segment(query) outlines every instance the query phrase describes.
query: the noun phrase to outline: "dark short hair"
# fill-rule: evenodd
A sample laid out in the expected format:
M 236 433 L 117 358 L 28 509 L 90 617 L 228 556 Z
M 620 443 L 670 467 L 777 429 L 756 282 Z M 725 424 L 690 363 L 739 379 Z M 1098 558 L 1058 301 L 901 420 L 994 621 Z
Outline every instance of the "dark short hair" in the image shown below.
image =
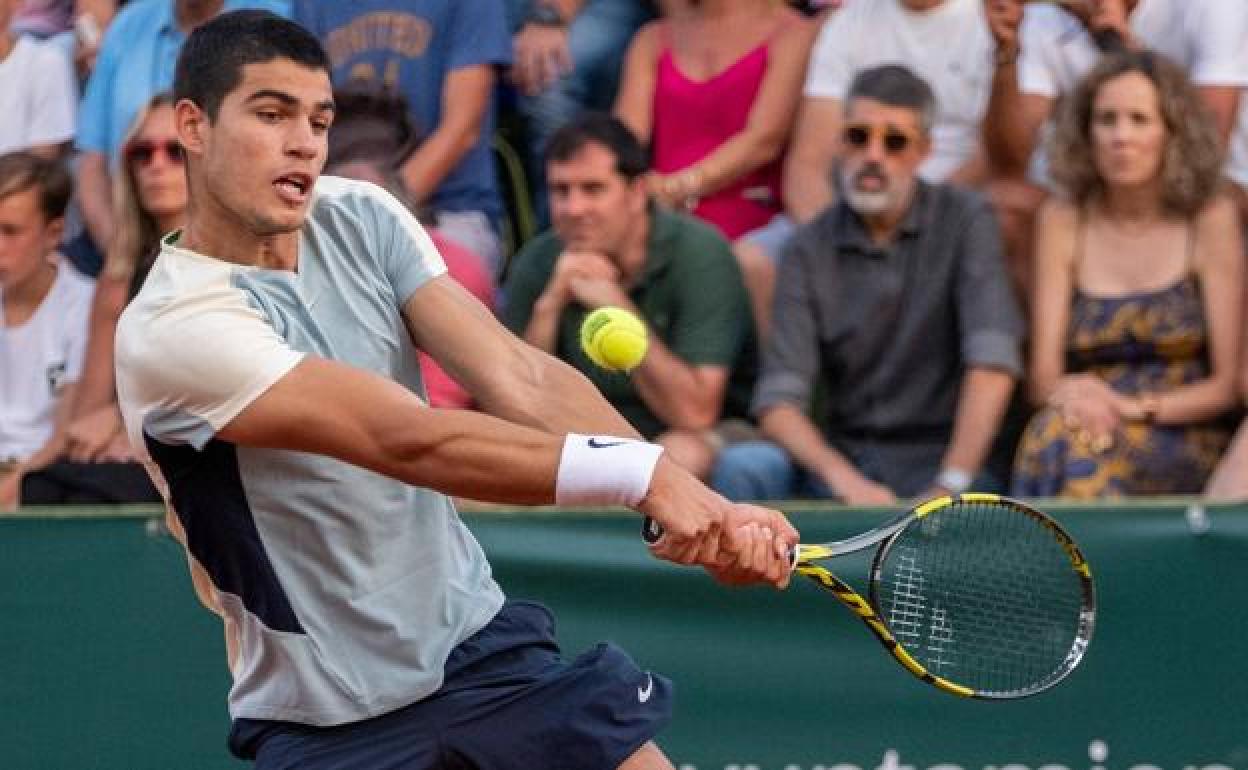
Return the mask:
M 906 67 L 898 64 L 888 64 L 859 71 L 851 82 L 845 101 L 845 107 L 847 111 L 855 98 L 865 98 L 893 107 L 909 108 L 919 112 L 920 126 L 924 133 L 930 132 L 935 116 L 936 98 L 929 84 Z
M 62 161 L 48 159 L 27 151 L 19 151 L 0 155 L 0 199 L 32 189 L 38 189 L 39 206 L 47 222 L 64 217 L 72 191 L 72 180 Z
M 546 146 L 544 155 L 546 163 L 568 161 L 589 144 L 602 145 L 616 157 L 616 171 L 631 181 L 649 171 L 649 161 L 647 152 L 629 128 L 614 116 L 602 112 L 587 111 L 572 119 L 553 134 Z
M 243 66 L 280 59 L 288 59 L 311 69 L 330 71 L 330 63 L 327 55 L 317 38 L 300 25 L 267 11 L 255 10 L 240 10 L 221 14 L 193 31 L 185 43 L 177 61 L 173 88 L 175 100 L 188 99 L 198 106 L 214 121 L 224 98 L 241 83 Z

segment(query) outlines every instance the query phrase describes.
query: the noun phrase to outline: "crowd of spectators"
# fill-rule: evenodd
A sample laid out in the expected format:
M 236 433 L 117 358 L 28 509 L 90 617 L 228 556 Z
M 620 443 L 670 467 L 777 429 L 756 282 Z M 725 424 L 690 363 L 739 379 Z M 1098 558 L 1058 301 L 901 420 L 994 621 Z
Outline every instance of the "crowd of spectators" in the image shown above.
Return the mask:
M 0 509 L 34 503 L 159 500 L 120 428 L 112 366 L 112 331 L 167 234 L 178 231 L 188 200 L 169 87 L 180 46 L 195 27 L 229 9 L 262 8 L 296 19 L 322 39 L 331 60 L 337 110 L 325 173 L 374 181 L 419 215 L 455 277 L 520 337 L 578 367 L 645 436 L 734 500 L 819 496 L 864 505 L 974 488 L 1080 499 L 1179 493 L 1248 499 L 1248 428 L 1240 428 L 1248 382 L 1243 224 L 1248 206 L 1248 4 L 1219 0 L 390 0 L 0 0 Z M 653 337 L 643 362 L 628 376 L 597 370 L 579 350 L 577 328 L 585 314 L 606 304 L 634 310 Z M 433 406 L 472 409 L 472 397 L 429 360 L 420 363 Z

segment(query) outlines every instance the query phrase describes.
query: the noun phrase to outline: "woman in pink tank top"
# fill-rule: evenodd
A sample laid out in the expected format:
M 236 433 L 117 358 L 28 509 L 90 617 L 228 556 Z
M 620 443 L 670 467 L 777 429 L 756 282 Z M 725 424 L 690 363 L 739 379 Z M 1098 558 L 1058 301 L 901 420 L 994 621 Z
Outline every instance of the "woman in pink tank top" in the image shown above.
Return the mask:
M 671 17 L 647 25 L 638 34 L 630 48 L 615 112 L 652 149 L 652 188 L 658 201 L 686 209 L 713 224 L 732 240 L 766 224 L 781 208 L 781 159 L 795 115 L 814 26 L 779 0 L 686 0 L 671 3 Z

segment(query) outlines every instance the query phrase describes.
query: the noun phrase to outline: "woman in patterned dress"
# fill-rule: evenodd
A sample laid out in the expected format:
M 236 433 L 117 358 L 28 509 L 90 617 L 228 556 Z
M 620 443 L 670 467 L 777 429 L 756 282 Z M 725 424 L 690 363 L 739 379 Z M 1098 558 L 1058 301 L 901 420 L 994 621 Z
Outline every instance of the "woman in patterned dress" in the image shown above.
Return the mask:
M 1226 414 L 1236 404 L 1243 274 L 1241 233 L 1235 206 L 1219 192 L 1221 162 L 1215 130 L 1185 74 L 1167 59 L 1145 51 L 1108 56 L 1083 82 L 1062 110 L 1052 142 L 1053 176 L 1067 195 L 1045 205 L 1039 218 L 1028 389 L 1032 400 L 1041 407 L 1028 425 L 1016 458 L 1012 490 L 1016 495 L 1088 498 L 1199 492 L 1230 438 Z

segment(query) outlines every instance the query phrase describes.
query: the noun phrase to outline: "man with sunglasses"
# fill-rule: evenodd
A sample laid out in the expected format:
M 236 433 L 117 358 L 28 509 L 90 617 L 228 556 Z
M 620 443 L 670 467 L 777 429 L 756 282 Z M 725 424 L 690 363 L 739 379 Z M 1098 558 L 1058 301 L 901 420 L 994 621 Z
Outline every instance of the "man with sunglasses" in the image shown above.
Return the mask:
M 1021 370 L 1020 343 L 1024 326 L 1005 272 L 996 222 L 988 203 L 969 190 L 921 181 L 918 171 L 931 151 L 934 96 L 925 82 L 898 64 L 862 71 L 853 81 L 845 105 L 836 173 L 841 198 L 795 232 L 780 266 L 773 331 L 752 405 L 763 432 L 772 442 L 749 442 L 725 448 L 713 477 L 716 488 L 732 499 L 778 499 L 796 496 L 834 497 L 850 504 L 894 504 L 898 498 L 960 492 L 993 483 L 988 474 L 980 475 Z M 808 413 L 819 382 L 822 426 Z

